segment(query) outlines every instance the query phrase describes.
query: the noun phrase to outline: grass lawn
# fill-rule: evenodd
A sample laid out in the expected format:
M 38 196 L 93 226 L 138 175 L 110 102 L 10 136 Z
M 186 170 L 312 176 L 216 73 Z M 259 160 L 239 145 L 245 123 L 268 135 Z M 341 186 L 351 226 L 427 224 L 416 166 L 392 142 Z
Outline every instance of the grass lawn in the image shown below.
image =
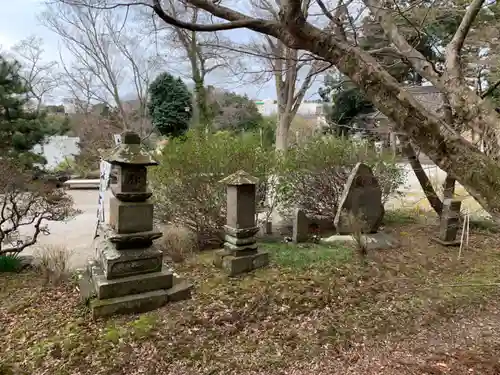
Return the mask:
M 477 227 L 461 259 L 457 259 L 458 249 L 445 249 L 429 241 L 438 228 L 399 213 L 388 214 L 386 230 L 401 238 L 401 249 L 370 252 L 366 262 L 361 262 L 355 250 L 344 247 L 333 248 L 316 245 L 261 244 L 272 253 L 272 266 L 239 278 L 228 278 L 213 267 L 211 253 L 203 253 L 176 267 L 176 271 L 195 283 L 193 300 L 170 304 L 154 312 L 92 321 L 72 282 L 54 288 L 42 286 L 41 277 L 32 272 L 0 275 L 0 374 L 48 374 L 53 375 L 94 374 L 124 375 L 143 374 L 362 374 L 500 374 L 500 243 L 500 239 L 487 228 Z

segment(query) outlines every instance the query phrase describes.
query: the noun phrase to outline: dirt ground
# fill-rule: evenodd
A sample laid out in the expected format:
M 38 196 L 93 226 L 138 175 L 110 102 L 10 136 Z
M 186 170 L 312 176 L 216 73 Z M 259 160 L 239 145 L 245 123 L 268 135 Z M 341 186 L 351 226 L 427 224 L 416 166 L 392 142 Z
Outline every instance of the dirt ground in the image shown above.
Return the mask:
M 316 245 L 260 244 L 271 252 L 272 263 L 269 267 L 238 278 L 228 278 L 212 266 L 212 253 L 205 252 L 175 266 L 175 271 L 195 284 L 193 299 L 171 304 L 153 312 L 92 321 L 71 280 L 60 286 L 44 286 L 40 276 L 32 272 L 15 275 L 0 274 L 0 374 L 30 375 L 110 374 L 159 374 L 267 374 L 361 374 L 365 375 L 462 374 L 491 375 L 500 374 L 500 294 L 498 276 L 500 272 L 500 241 L 496 229 L 474 225 L 469 245 L 458 259 L 458 249 L 440 247 L 430 240 L 436 232 L 435 219 L 424 215 L 418 217 L 399 212 L 386 214 L 386 230 L 401 240 L 402 246 L 397 249 L 370 252 L 363 260 L 355 249 L 341 247 L 329 248 Z

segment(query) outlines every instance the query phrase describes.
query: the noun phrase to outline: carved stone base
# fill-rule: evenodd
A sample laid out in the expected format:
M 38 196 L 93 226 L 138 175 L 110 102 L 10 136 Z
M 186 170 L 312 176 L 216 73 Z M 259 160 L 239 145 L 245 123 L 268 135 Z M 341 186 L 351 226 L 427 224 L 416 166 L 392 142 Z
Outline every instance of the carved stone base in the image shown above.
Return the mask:
M 169 270 L 143 274 L 114 279 L 107 279 L 101 267 L 94 265 L 91 270 L 92 280 L 98 299 L 106 299 L 147 292 L 159 289 L 170 289 L 173 285 L 173 273 Z
M 119 250 L 111 243 L 107 241 L 101 241 L 98 246 L 97 251 L 99 262 L 104 274 L 107 279 L 113 279 L 161 271 L 162 267 L 162 261 L 163 253 L 154 247 L 138 249 Z
M 268 252 L 257 250 L 255 250 L 253 254 L 243 255 L 235 256 L 230 254 L 226 248 L 215 252 L 214 263 L 215 266 L 224 270 L 231 276 L 233 276 L 244 273 L 267 266 L 269 263 L 269 256 Z
M 227 235 L 240 239 L 242 239 L 252 237 L 259 232 L 259 227 L 253 227 L 249 228 L 237 229 L 227 225 L 224 225 L 224 230 L 226 234 Z
M 88 303 L 94 318 L 119 314 L 136 313 L 150 311 L 160 307 L 168 302 L 175 302 L 191 298 L 192 285 L 183 279 L 175 277 L 171 271 L 163 271 L 132 276 L 109 280 L 105 278 L 104 273 L 97 262 L 91 262 L 79 281 L 80 289 L 84 301 Z

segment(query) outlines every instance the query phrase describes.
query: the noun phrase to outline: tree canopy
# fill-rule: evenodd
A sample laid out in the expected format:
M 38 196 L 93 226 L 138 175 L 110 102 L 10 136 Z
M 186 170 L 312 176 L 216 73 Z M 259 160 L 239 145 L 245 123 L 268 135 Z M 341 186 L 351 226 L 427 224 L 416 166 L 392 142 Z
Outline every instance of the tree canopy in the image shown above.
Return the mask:
M 3 157 L 15 159 L 26 167 L 31 167 L 37 163 L 45 163 L 43 156 L 36 154 L 32 151 L 34 146 L 39 144 L 43 144 L 48 136 L 57 134 L 64 130 L 60 124 L 55 124 L 47 117 L 47 113 L 35 110 L 29 108 L 29 89 L 25 84 L 20 74 L 21 65 L 15 61 L 9 60 L 0 55 L 0 148 Z
M 148 109 L 152 120 L 152 124 L 162 135 L 176 137 L 183 135 L 188 130 L 192 114 L 192 97 L 186 85 L 180 78 L 176 78 L 167 72 L 163 72 L 153 81 L 149 87 L 149 93 L 150 97 L 148 105 Z

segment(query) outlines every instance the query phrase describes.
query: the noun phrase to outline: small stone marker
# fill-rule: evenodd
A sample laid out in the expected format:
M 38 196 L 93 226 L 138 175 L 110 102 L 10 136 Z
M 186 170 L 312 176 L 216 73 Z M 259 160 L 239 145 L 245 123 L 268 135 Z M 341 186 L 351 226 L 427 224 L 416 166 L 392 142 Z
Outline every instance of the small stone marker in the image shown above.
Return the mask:
M 296 208 L 294 212 L 293 222 L 292 241 L 296 243 L 306 242 L 309 238 L 309 220 L 304 212 L 300 208 Z
M 376 233 L 381 224 L 385 211 L 382 202 L 382 191 L 379 184 L 370 167 L 362 163 L 357 163 L 350 175 L 345 185 L 344 189 L 334 221 L 335 228 L 339 234 L 351 234 L 352 232 L 350 221 L 347 215 L 352 215 L 356 218 L 362 220 L 363 225 L 361 229 L 363 233 Z
M 439 236 L 433 239 L 443 246 L 460 246 L 460 240 L 457 240 L 457 235 L 459 227 L 460 215 L 461 201 L 452 199 L 445 199 L 443 203 L 443 208 L 440 220 L 440 225 Z
M 121 136 L 122 143 L 117 146 L 106 160 L 112 165 L 111 190 L 114 196 L 110 200 L 110 216 L 109 225 L 104 225 L 98 239 L 96 251 L 97 261 L 90 263 L 87 277 L 82 278 L 82 283 L 88 282 L 98 298 L 90 303 L 93 316 L 105 316 L 120 313 L 134 313 L 152 310 L 159 307 L 169 301 L 190 298 L 191 285 L 174 277 L 172 270 L 162 270 L 163 262 L 163 253 L 153 245 L 153 241 L 163 235 L 153 227 L 153 204 L 149 199 L 152 194 L 147 188 L 147 172 L 146 167 L 158 164 L 142 146 L 139 135 L 133 132 L 124 132 Z M 90 290 L 88 286 L 82 286 L 81 290 Z
M 297 208 L 294 212 L 294 216 L 292 220 L 292 242 L 297 243 L 306 242 L 311 239 L 311 235 L 319 235 L 320 233 L 334 230 L 333 220 L 329 216 L 315 215 L 308 215 L 301 209 Z
M 227 222 L 224 227 L 225 231 L 225 238 L 224 249 L 217 251 L 214 260 L 214 265 L 227 271 L 231 277 L 232 276 L 250 271 L 268 265 L 269 261 L 269 256 L 267 252 L 258 250 L 255 236 L 258 232 L 259 228 L 256 224 L 256 186 L 258 179 L 241 170 L 219 181 L 227 186 Z

